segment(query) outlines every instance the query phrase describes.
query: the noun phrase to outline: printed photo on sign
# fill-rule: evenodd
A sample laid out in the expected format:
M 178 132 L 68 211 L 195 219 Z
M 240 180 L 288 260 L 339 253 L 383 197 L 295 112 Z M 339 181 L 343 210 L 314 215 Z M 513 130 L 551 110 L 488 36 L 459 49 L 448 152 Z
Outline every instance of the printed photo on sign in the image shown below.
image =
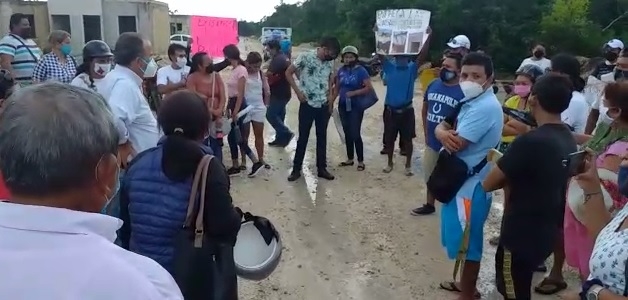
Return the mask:
M 382 54 L 405 54 L 409 55 L 418 54 L 427 39 L 426 31 L 429 25 L 431 11 L 416 9 L 391 9 L 389 10 L 378 10 L 376 13 L 376 23 L 374 27 L 376 46 L 376 52 Z
M 392 47 L 389 52 L 391 54 L 403 54 L 405 53 L 406 43 L 408 35 L 408 31 L 395 31 L 397 32 L 393 32 L 393 38 Z
M 263 43 L 267 42 L 271 40 L 291 40 L 292 29 L 291 28 L 279 27 L 263 27 L 262 29 L 262 33 L 261 40 Z

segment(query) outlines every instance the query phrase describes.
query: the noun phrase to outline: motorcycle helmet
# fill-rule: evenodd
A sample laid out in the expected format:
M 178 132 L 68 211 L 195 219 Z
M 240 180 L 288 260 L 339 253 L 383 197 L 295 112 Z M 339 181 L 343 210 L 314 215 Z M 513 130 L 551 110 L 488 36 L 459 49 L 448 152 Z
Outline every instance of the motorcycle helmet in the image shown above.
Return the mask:
M 358 57 L 358 49 L 354 46 L 348 45 L 343 48 L 341 52 L 341 56 L 345 56 L 343 55 L 349 53 L 356 55 L 354 56 Z
M 282 252 L 282 243 L 279 235 L 275 228 L 269 220 L 265 218 L 253 215 L 248 212 L 244 214 L 244 220 L 238 233 L 236 243 L 234 247 L 234 260 L 238 277 L 249 280 L 257 281 L 262 280 L 270 276 L 272 272 L 276 269 L 280 261 Z
M 84 62 L 89 61 L 93 58 L 98 57 L 109 57 L 114 56 L 110 48 L 104 41 L 100 40 L 91 40 L 84 45 L 82 53 Z
M 541 68 L 534 64 L 526 64 L 520 68 L 516 71 L 515 75 L 523 75 L 528 77 L 533 83 L 536 82 L 537 78 L 543 75 L 544 73 L 542 69 L 541 71 Z

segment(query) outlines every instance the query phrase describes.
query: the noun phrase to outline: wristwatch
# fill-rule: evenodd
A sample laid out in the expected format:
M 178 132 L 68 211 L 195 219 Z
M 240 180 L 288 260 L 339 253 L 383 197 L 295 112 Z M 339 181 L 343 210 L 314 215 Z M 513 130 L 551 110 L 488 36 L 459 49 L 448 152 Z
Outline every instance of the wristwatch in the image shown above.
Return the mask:
M 594 285 L 590 287 L 586 294 L 586 299 L 589 300 L 597 300 L 599 299 L 598 296 L 603 287 L 599 285 Z

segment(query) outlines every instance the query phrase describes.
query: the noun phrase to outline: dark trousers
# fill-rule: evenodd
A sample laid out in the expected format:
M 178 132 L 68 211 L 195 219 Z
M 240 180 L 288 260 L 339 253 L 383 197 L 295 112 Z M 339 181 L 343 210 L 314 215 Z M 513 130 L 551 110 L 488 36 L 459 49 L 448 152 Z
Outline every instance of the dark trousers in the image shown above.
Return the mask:
M 354 109 L 348 112 L 347 113 L 345 105 L 339 105 L 339 113 L 345 136 L 345 142 L 347 154 L 347 158 L 350 160 L 354 160 L 354 150 L 359 162 L 364 162 L 364 148 L 361 133 L 361 129 L 364 113 L 363 111 Z
M 301 171 L 301 170 L 308 142 L 311 128 L 313 124 L 315 125 L 316 143 L 316 160 L 317 168 L 321 170 L 326 168 L 327 127 L 330 119 L 329 107 L 325 105 L 319 108 L 313 107 L 306 103 L 301 103 L 299 108 L 298 117 L 298 134 L 299 134 L 293 165 L 293 170 Z
M 237 160 L 239 157 L 239 147 L 244 150 L 245 154 L 250 157 L 253 157 L 253 153 L 252 149 L 248 145 L 248 141 L 243 140 L 242 136 L 245 136 L 246 130 L 249 130 L 249 123 L 243 123 L 243 121 L 247 116 L 243 116 L 239 118 L 236 124 L 238 125 L 239 133 L 233 126 L 228 135 L 228 142 L 231 156 L 232 160 Z M 228 108 L 231 112 L 235 107 L 236 97 L 229 98 Z M 246 105 L 242 103 L 240 111 L 246 107 Z M 237 134 L 241 137 L 238 140 Z
M 204 142 L 204 144 L 208 146 L 212 150 L 214 157 L 218 158 L 222 163 L 222 159 L 223 161 L 222 146 L 217 139 L 212 137 L 208 137 Z
M 390 151 L 394 151 L 394 143 L 393 141 L 393 145 L 387 145 L 386 142 L 386 133 L 384 130 L 384 132 L 382 135 L 382 141 L 383 149 L 389 149 Z M 398 145 L 400 150 L 402 150 L 404 149 L 405 141 L 402 139 L 400 139 Z M 382 115 L 383 119 L 381 120 L 385 120 L 387 118 L 386 111 L 386 107 L 384 107 L 384 110 Z
M 278 97 L 274 97 L 271 95 L 270 103 L 267 109 L 266 116 L 269 123 L 274 129 L 276 133 L 275 141 L 282 142 L 287 142 L 286 140 L 290 138 L 292 134 L 290 130 L 285 124 L 286 107 L 289 99 L 283 99 Z

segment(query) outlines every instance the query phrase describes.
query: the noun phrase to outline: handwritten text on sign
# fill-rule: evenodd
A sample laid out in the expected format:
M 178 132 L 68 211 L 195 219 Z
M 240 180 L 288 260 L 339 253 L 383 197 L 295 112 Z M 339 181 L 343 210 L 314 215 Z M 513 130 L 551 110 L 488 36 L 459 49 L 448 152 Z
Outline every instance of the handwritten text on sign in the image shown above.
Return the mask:
M 378 10 L 376 13 L 377 26 L 386 27 L 393 30 L 406 30 L 410 28 L 419 32 L 423 32 L 428 28 L 431 12 L 429 11 L 417 9 L 392 9 L 388 10 Z
M 227 18 L 200 16 L 192 16 L 191 21 L 191 35 L 193 39 L 192 50 L 193 53 L 200 52 L 206 52 L 213 57 L 223 57 L 222 49 L 229 44 L 238 44 L 238 29 L 237 20 L 233 18 Z

